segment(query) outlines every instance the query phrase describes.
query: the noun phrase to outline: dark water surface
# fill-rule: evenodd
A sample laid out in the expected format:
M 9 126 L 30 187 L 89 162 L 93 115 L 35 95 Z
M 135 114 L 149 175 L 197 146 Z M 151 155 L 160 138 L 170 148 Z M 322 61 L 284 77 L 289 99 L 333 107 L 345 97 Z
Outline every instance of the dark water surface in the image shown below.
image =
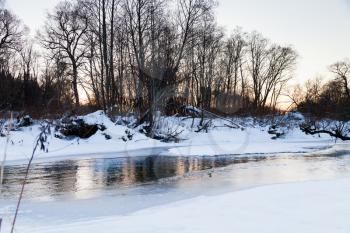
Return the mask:
M 154 156 L 119 158 L 104 158 L 60 161 L 34 164 L 26 187 L 25 198 L 30 199 L 53 199 L 68 195 L 68 199 L 82 199 L 101 196 L 110 193 L 123 195 L 132 189 L 139 194 L 146 192 L 153 192 L 158 189 L 181 189 L 195 188 L 206 189 L 216 187 L 231 189 L 240 189 L 254 186 L 278 183 L 328 179 L 350 177 L 350 156 L 346 152 L 330 155 L 317 155 L 309 156 L 305 155 L 285 156 L 251 156 L 247 157 L 227 156 L 205 157 L 178 157 Z M 0 195 L 1 200 L 11 200 L 17 198 L 25 172 L 25 166 L 6 166 L 4 183 Z

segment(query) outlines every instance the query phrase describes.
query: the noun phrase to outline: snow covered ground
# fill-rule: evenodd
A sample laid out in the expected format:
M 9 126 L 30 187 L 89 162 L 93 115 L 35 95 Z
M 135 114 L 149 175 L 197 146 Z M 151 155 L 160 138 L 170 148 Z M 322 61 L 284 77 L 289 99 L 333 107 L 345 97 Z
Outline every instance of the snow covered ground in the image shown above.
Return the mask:
M 350 232 L 350 197 L 350 173 L 348 168 L 349 162 L 340 158 L 318 157 L 319 164 L 312 159 L 303 161 L 303 154 L 299 157 L 295 153 L 314 152 L 341 156 L 343 150 L 349 152 L 349 143 L 336 143 L 332 138 L 325 136 L 310 136 L 303 133 L 296 127 L 289 129 L 285 137 L 275 140 L 271 139 L 272 135 L 268 134 L 269 125 L 259 124 L 250 119 L 236 119 L 245 129 L 233 129 L 225 126 L 227 121 L 220 119 L 213 119 L 209 132 L 195 132 L 199 119 L 195 120 L 171 117 L 161 119 L 159 127 L 165 134 L 167 130 L 180 132 L 180 143 L 165 143 L 148 138 L 136 130 L 132 130 L 133 138 L 125 141 L 126 131 L 130 129 L 122 125 L 117 125 L 100 112 L 81 117 L 88 123 L 96 123 L 105 125 L 107 129 L 85 140 L 64 140 L 54 137 L 54 131 L 49 137 L 48 153 L 40 152 L 36 157 L 36 161 L 90 158 L 95 157 L 118 157 L 159 154 L 170 156 L 209 156 L 229 154 L 240 156 L 263 154 L 264 156 L 290 153 L 300 159 L 295 160 L 278 156 L 281 160 L 267 159 L 263 167 L 262 162 L 237 164 L 230 170 L 234 172 L 221 174 L 202 172 L 208 178 L 197 184 L 191 179 L 186 183 L 159 184 L 159 186 L 144 185 L 150 189 L 171 189 L 172 193 L 163 192 L 148 194 L 143 190 L 133 195 L 132 191 L 115 188 L 119 193 L 106 194 L 101 190 L 95 190 L 103 194 L 95 196 L 85 189 L 69 195 L 77 196 L 82 195 L 82 199 L 62 199 L 51 196 L 40 196 L 31 200 L 25 199 L 22 206 L 16 232 L 33 233 L 78 233 L 83 232 L 158 233 L 205 233 L 210 232 L 227 233 L 236 232 L 243 233 L 286 232 L 315 233 L 330 232 L 341 233 Z M 7 154 L 7 163 L 22 163 L 27 160 L 39 131 L 39 124 L 11 133 Z M 15 205 L 14 199 L 0 198 L 0 216 L 4 221 L 2 232 L 9 232 Z M 89 187 L 93 179 L 77 179 L 78 187 Z M 0 138 L 0 149 L 4 148 L 7 138 Z M 83 175 L 94 176 L 94 166 Z M 109 134 L 113 138 L 107 141 L 104 134 Z M 203 191 L 203 187 L 213 191 Z M 78 169 L 77 176 L 81 175 Z M 324 181 L 313 181 L 320 179 Z
M 171 117 L 162 119 L 160 127 L 165 131 L 169 129 L 173 131 L 181 132 L 180 137 L 182 140 L 178 143 L 165 143 L 155 140 L 149 138 L 135 130 L 130 130 L 133 135 L 132 140 L 126 141 L 122 140 L 126 135 L 126 131 L 130 129 L 125 126 L 115 124 L 99 110 L 98 112 L 82 117 L 87 123 L 96 123 L 105 125 L 108 129 L 104 132 L 98 131 L 95 135 L 90 138 L 85 140 L 81 139 L 65 140 L 59 139 L 54 137 L 54 132 L 50 135 L 49 140 L 48 153 L 40 152 L 36 157 L 36 161 L 51 159 L 77 158 L 81 155 L 92 157 L 111 154 L 115 157 L 120 156 L 122 157 L 129 156 L 152 154 L 191 156 L 235 154 L 240 155 L 244 154 L 281 153 L 287 153 L 308 152 L 328 148 L 335 145 L 334 140 L 327 136 L 312 136 L 306 135 L 300 131 L 297 127 L 289 131 L 284 138 L 275 140 L 271 139 L 272 135 L 268 134 L 268 126 L 261 126 L 256 123 L 247 124 L 251 119 L 243 120 L 246 124 L 244 130 L 225 127 L 228 122 L 221 119 L 212 120 L 211 128 L 208 133 L 203 132 L 195 133 L 196 127 L 191 127 L 193 123 L 191 119 L 187 119 Z M 24 128 L 20 131 L 11 132 L 7 153 L 7 162 L 25 162 L 28 158 L 33 147 L 34 142 L 39 133 L 39 125 L 37 124 L 30 127 Z M 0 148 L 5 148 L 6 138 L 0 136 Z M 107 141 L 104 134 L 110 135 L 112 139 Z M 196 120 L 194 125 L 198 124 L 199 119 Z
M 75 233 L 96 232 L 103 233 L 108 232 L 131 233 L 209 233 L 213 232 L 228 233 L 236 232 L 245 233 L 297 232 L 302 233 L 348 233 L 350 229 L 350 200 L 349 196 L 350 190 L 350 179 L 339 180 L 283 184 L 268 186 L 211 196 L 201 196 L 191 199 L 183 200 L 130 213 L 113 216 L 81 219 L 73 222 L 48 222 L 33 213 L 32 217 L 36 216 L 36 221 L 31 220 L 21 221 L 17 228 L 17 232 L 30 233 Z M 6 224 L 3 232 L 9 232 Z M 0 207 L 0 212 L 5 210 Z M 71 212 L 67 208 L 67 213 Z

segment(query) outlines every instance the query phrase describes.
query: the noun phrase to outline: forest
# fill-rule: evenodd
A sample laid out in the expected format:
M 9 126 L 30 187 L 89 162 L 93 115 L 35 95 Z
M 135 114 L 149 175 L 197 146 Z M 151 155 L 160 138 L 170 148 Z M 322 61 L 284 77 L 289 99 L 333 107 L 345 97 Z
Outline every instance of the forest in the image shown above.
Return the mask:
M 122 114 L 131 113 L 137 116 L 140 124 L 146 122 L 152 127 L 156 111 L 168 115 L 181 114 L 186 106 L 191 106 L 224 116 L 241 115 L 264 115 L 289 110 L 295 110 L 320 117 L 349 118 L 350 94 L 349 88 L 350 62 L 345 60 L 330 65 L 329 70 L 333 75 L 333 79 L 323 82 L 319 78 L 313 79 L 302 85 L 291 86 L 289 82 L 293 79 L 298 60 L 298 54 L 292 45 L 281 45 L 273 42 L 258 32 L 245 32 L 241 27 L 229 33 L 216 23 L 215 9 L 218 3 L 213 0 L 179 0 L 175 1 L 157 0 L 75 0 L 60 2 L 56 7 L 48 12 L 44 27 L 32 34 L 22 21 L 13 13 L 4 7 L 4 1 L 0 12 L 0 108 L 2 112 L 12 110 L 26 112 L 38 117 L 97 109 L 110 113 Z M 288 106 L 281 105 L 282 99 L 288 101 Z

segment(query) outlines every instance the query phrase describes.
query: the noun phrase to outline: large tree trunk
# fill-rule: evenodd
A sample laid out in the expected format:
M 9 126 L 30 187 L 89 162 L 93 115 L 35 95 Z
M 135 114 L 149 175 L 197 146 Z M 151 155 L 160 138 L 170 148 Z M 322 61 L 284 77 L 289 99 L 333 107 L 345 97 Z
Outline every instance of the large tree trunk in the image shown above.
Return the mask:
M 75 101 L 76 108 L 77 107 L 79 107 L 80 103 L 79 97 L 78 86 L 78 69 L 76 64 L 74 62 L 73 64 L 73 78 L 72 82 L 74 95 Z
M 111 92 L 110 94 L 111 87 L 110 89 L 111 84 L 111 80 L 109 67 L 108 60 L 108 54 L 107 35 L 106 8 L 106 1 L 104 0 L 102 0 L 102 38 L 103 56 L 103 60 L 105 75 L 106 82 L 105 85 L 106 101 L 107 109 L 111 105 L 110 101 L 111 97 L 110 99 Z
M 110 33 L 110 37 L 109 64 L 109 74 L 111 82 L 110 85 L 111 85 L 110 102 L 111 106 L 113 106 L 115 105 L 118 94 L 115 78 L 114 69 L 114 59 L 113 55 L 114 51 L 114 27 L 115 7 L 115 0 L 112 0 L 111 18 Z

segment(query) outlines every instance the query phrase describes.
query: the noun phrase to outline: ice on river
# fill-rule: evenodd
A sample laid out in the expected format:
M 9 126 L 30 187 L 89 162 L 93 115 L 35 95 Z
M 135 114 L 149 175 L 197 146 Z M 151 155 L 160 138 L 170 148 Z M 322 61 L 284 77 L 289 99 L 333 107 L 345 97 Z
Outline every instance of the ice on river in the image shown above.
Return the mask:
M 132 233 L 208 233 L 216 232 L 225 233 L 239 232 L 244 233 L 265 233 L 278 232 L 293 233 L 297 232 L 302 233 L 345 233 L 350 231 L 350 212 L 349 207 L 350 179 L 330 181 L 297 183 L 268 186 L 211 196 L 203 196 L 154 207 L 122 215 L 80 219 L 73 222 L 47 222 L 38 220 L 40 216 L 31 215 L 37 220 L 21 221 L 16 232 L 30 233 L 79 233 L 94 232 L 105 233 L 109 232 Z M 9 229 L 6 225 L 3 233 Z M 80 209 L 85 211 L 86 206 Z M 113 199 L 111 199 L 111 205 L 113 205 Z M 67 208 L 68 214 L 71 209 Z

